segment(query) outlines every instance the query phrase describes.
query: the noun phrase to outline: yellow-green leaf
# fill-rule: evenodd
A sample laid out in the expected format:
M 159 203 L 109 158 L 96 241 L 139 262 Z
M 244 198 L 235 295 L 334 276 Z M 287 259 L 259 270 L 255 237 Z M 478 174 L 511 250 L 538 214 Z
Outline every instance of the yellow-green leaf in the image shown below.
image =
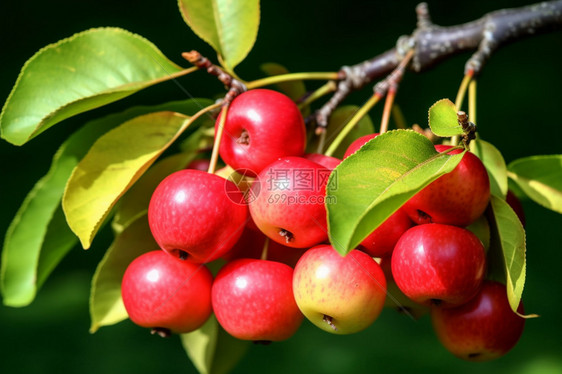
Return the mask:
M 178 0 L 178 6 L 185 21 L 194 32 L 202 39 L 213 47 L 224 67 L 230 72 L 248 55 L 256 41 L 260 18 L 259 0 Z
M 63 207 L 69 226 L 79 238 L 84 248 L 89 248 L 94 237 L 101 224 L 117 201 L 134 183 L 191 122 L 190 118 L 173 112 L 157 112 L 132 119 L 113 129 L 98 139 L 86 155 L 75 168 L 67 184 L 63 198 Z
M 490 143 L 477 138 L 470 143 L 470 151 L 480 158 L 485 166 L 489 176 L 491 193 L 504 199 L 507 194 L 508 187 L 507 168 L 503 157 L 500 151 Z
M 508 176 L 517 186 L 521 190 L 532 200 L 546 208 L 562 214 L 562 155 L 547 155 L 543 156 L 532 156 L 519 159 L 512 162 L 508 165 Z
M 213 314 L 206 323 L 199 329 L 190 333 L 180 335 L 182 344 L 192 362 L 200 374 L 225 374 L 229 373 L 245 354 L 249 346 L 250 341 L 244 341 L 236 339 L 224 331 L 217 322 L 216 318 Z
M 441 137 L 448 137 L 462 134 L 463 130 L 457 120 L 457 110 L 453 102 L 447 99 L 442 99 L 429 108 L 429 126 L 434 134 Z
M 525 282 L 526 268 L 526 258 L 525 253 L 526 249 L 525 234 L 524 228 L 516 214 L 506 201 L 499 197 L 492 195 L 490 201 L 495 225 L 493 234 L 494 236 L 494 245 L 495 249 L 500 249 L 502 254 L 505 274 L 505 281 L 509 303 L 513 311 L 516 312 L 521 299 Z M 526 317 L 531 317 L 535 315 L 530 315 Z
M 26 62 L 0 115 L 0 126 L 3 138 L 16 145 L 21 145 L 61 121 L 75 115 L 107 104 L 125 97 L 151 85 L 177 77 L 193 70 L 185 70 L 169 60 L 149 41 L 137 35 L 118 28 L 96 28 L 79 33 L 43 48 Z
M 304 82 L 301 80 L 296 81 L 292 81 L 282 82 L 276 84 L 280 91 L 284 93 L 294 101 L 296 101 L 301 98 L 306 94 L 306 90 Z M 265 63 L 260 66 L 260 69 L 271 76 L 287 74 L 290 72 L 284 66 L 276 63 Z
M 122 278 L 128 265 L 137 257 L 146 252 L 159 249 L 150 232 L 147 215 L 139 217 L 122 231 L 115 239 L 98 265 L 93 278 L 90 296 L 90 309 L 91 323 L 90 332 L 94 332 L 100 327 L 114 324 L 128 318 L 121 296 L 121 286 Z

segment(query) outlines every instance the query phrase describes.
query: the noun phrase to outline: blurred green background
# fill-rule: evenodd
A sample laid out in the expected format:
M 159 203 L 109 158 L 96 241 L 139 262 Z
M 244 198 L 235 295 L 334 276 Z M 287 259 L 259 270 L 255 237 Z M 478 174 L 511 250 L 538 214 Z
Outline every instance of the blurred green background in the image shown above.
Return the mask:
M 254 346 L 236 369 L 235 373 L 385 373 L 390 372 L 473 373 L 562 373 L 562 324 L 560 320 L 562 281 L 562 217 L 525 200 L 527 219 L 528 268 L 524 299 L 527 311 L 540 314 L 541 318 L 528 321 L 520 343 L 505 357 L 489 363 L 466 363 L 451 356 L 437 342 L 427 316 L 415 321 L 386 309 L 377 322 L 366 331 L 350 336 L 332 336 L 305 322 L 296 336 L 288 341 L 267 346 Z M 175 336 L 164 341 L 127 321 L 89 335 L 88 295 L 90 279 L 112 236 L 106 230 L 87 252 L 76 247 L 60 265 L 30 306 L 19 309 L 0 306 L 0 373 L 191 373 L 195 371 Z M 262 1 L 262 22 L 255 48 L 236 71 L 245 79 L 260 78 L 259 64 L 272 61 L 283 64 L 291 71 L 337 71 L 340 66 L 357 63 L 391 48 L 400 35 L 410 33 L 415 25 L 415 1 L 270 1 Z M 520 41 L 498 51 L 487 65 L 478 83 L 478 123 L 481 136 L 501 149 L 507 162 L 526 155 L 562 153 L 562 121 L 559 111 L 562 101 L 562 35 L 561 31 Z M 0 6 L 0 101 L 5 101 L 23 63 L 43 46 L 91 27 L 119 26 L 148 38 L 176 63 L 187 66 L 180 56 L 181 52 L 196 49 L 214 60 L 213 51 L 192 33 L 184 23 L 174 1 L 86 1 L 54 0 L 49 2 L 1 1 Z M 0 195 L 0 241 L 23 199 L 36 180 L 46 173 L 55 150 L 69 134 L 88 120 L 138 104 L 152 104 L 185 98 L 185 94 L 175 82 L 167 82 L 100 109 L 67 120 L 20 148 L 0 141 L 1 172 Z M 454 99 L 468 54 L 461 54 L 422 74 L 407 73 L 396 98 L 409 122 L 425 125 L 429 106 L 442 97 Z M 443 25 L 463 23 L 494 9 L 525 5 L 524 1 L 459 2 L 428 1 L 434 22 Z M 211 96 L 221 92 L 222 86 L 202 72 L 181 78 L 178 82 L 194 97 Z M 350 96 L 346 103 L 360 104 L 370 96 L 370 88 Z M 370 112 L 375 124 L 379 124 L 381 107 Z

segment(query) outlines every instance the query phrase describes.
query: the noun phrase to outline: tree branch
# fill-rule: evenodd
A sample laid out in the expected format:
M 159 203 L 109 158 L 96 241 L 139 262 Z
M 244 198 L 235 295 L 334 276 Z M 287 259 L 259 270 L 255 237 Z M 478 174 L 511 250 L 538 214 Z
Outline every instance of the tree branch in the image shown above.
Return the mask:
M 355 65 L 342 67 L 339 74 L 342 78 L 338 83 L 338 88 L 331 98 L 316 114 L 317 125 L 324 129 L 332 112 L 350 93 L 388 74 L 396 68 L 410 50 L 414 50 L 413 60 L 410 66 L 417 73 L 429 68 L 446 58 L 463 51 L 476 50 L 465 66 L 465 74 L 478 74 L 493 52 L 502 46 L 525 37 L 556 30 L 562 28 L 562 0 L 539 3 L 519 8 L 501 10 L 488 13 L 477 20 L 456 26 L 442 27 L 433 24 L 426 3 L 421 3 L 416 8 L 418 20 L 416 30 L 409 36 L 402 36 L 395 47 L 371 59 Z

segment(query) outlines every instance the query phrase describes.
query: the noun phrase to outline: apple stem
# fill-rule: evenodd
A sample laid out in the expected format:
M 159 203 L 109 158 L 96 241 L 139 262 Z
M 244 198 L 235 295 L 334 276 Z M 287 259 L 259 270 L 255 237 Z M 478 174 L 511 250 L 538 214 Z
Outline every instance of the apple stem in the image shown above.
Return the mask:
M 383 95 L 378 94 L 380 93 L 376 93 L 369 98 L 369 99 L 353 116 L 347 123 L 343 129 L 339 132 L 336 138 L 332 142 L 325 153 L 326 156 L 332 156 L 343 140 L 355 126 L 374 105 L 379 102 Z
M 474 79 L 470 82 L 469 86 L 468 107 L 468 114 L 470 119 L 472 123 L 476 124 L 476 80 Z
M 267 260 L 268 254 L 269 243 L 270 241 L 269 237 L 266 237 L 263 247 L 260 259 L 263 260 Z
M 335 81 L 331 80 L 326 83 L 319 88 L 314 91 L 310 94 L 306 95 L 297 101 L 298 107 L 301 111 L 302 110 L 318 99 L 330 93 L 335 91 L 337 89 L 337 85 Z
M 386 98 L 382 116 L 381 120 L 380 131 L 378 131 L 382 134 L 388 130 L 388 126 L 390 115 L 397 89 L 397 86 L 391 86 L 388 91 Z
M 231 105 L 228 101 L 223 107 L 221 111 L 220 118 L 218 125 L 217 133 L 216 134 L 214 143 L 211 157 L 208 172 L 212 174 L 215 172 L 219 154 L 219 150 L 222 136 L 229 106 Z
M 169 329 L 161 327 L 154 327 L 156 328 L 152 328 L 150 332 L 151 332 L 152 335 L 156 334 L 163 338 L 166 338 L 171 336 L 171 332 Z
M 323 321 L 327 323 L 334 331 L 335 331 L 339 330 L 337 328 L 333 322 L 333 317 L 332 317 L 328 315 L 324 315 L 323 317 Z
M 339 80 L 341 75 L 337 72 L 301 72 L 299 73 L 291 73 L 272 76 L 252 81 L 246 84 L 247 89 L 252 89 L 284 82 L 300 80 Z
M 186 251 L 180 250 L 178 250 L 178 256 L 180 260 L 187 260 L 189 256 L 189 255 Z
M 473 77 L 474 71 L 470 69 L 464 76 L 457 93 L 455 101 L 455 106 L 457 110 L 461 109 L 468 86 L 471 81 Z M 451 139 L 451 145 L 457 145 L 459 141 L 459 136 L 453 136 Z
M 317 130 L 320 129 L 322 130 L 320 134 L 319 135 L 319 142 L 317 148 L 317 153 L 321 154 L 324 148 L 325 144 L 326 136 L 327 136 L 327 132 L 325 129 L 321 128 L 317 128 Z

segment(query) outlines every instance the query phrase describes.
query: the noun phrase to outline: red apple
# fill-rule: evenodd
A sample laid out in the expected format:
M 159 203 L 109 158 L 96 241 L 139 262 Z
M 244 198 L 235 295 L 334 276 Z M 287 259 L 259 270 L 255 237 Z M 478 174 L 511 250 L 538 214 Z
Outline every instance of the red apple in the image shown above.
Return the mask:
M 174 173 L 165 178 L 158 186 L 152 195 L 148 210 L 148 218 L 151 231 L 156 241 L 163 250 L 181 257 L 188 257 L 191 261 L 204 263 L 212 261 L 224 255 L 236 242 L 242 233 L 248 219 L 247 206 L 244 202 L 244 197 L 235 184 L 218 176 L 197 170 L 185 169 Z
M 145 253 L 130 263 L 125 272 L 122 281 L 122 294 L 123 302 L 131 320 L 137 325 L 150 328 L 162 335 L 167 335 L 171 332 L 176 333 L 185 333 L 195 330 L 205 323 L 211 313 L 211 294 L 212 276 L 209 270 L 203 265 L 180 260 L 162 251 L 158 250 Z
M 331 171 L 316 163 L 301 157 L 284 157 L 266 167 L 258 176 L 259 184 L 252 185 L 252 190 L 259 188 L 259 192 L 253 195 L 258 197 L 249 204 L 250 213 L 255 223 L 262 232 L 274 241 L 290 247 L 299 248 L 308 248 L 328 240 L 327 232 L 326 211 L 324 203 L 326 184 Z
M 381 257 L 390 255 L 394 248 L 394 247 L 404 232 L 406 232 L 413 224 L 406 213 L 401 208 L 394 213 L 384 222 L 360 243 L 360 249 L 374 257 Z
M 294 270 L 293 288 L 297 304 L 305 316 L 315 325 L 326 331 L 337 334 L 350 334 L 363 330 L 373 323 L 379 315 L 383 307 L 386 293 L 386 282 L 383 272 L 378 264 L 372 257 L 355 249 L 343 257 L 339 254 L 329 245 L 319 245 L 308 250 L 299 260 Z
M 433 326 L 438 338 L 445 348 L 459 358 L 472 361 L 485 361 L 497 358 L 505 354 L 516 345 L 523 331 L 525 319 L 521 317 L 512 311 L 507 298 L 506 289 L 503 284 L 492 281 L 485 281 L 480 292 L 466 304 L 452 308 L 434 308 L 431 313 Z M 522 302 L 518 308 L 518 313 L 524 313 Z
M 276 91 L 265 89 L 255 89 L 240 94 L 232 101 L 227 114 L 219 152 L 222 159 L 235 169 L 250 169 L 255 176 L 266 166 L 280 157 L 287 156 L 303 156 L 306 142 L 306 131 L 303 118 L 297 106 L 290 98 Z M 220 115 L 216 123 L 216 130 L 221 119 Z
M 212 305 L 219 324 L 230 334 L 238 339 L 258 341 L 279 341 L 289 339 L 298 329 L 304 317 L 296 305 L 292 289 L 293 269 L 287 265 L 277 262 L 252 259 L 239 259 L 225 265 L 218 273 L 212 287 Z
M 484 213 L 490 199 L 490 186 L 488 174 L 483 164 L 477 156 L 467 151 L 461 161 L 453 171 L 438 178 L 419 192 L 404 204 L 403 208 L 413 221 L 418 224 L 429 223 L 440 223 L 464 227 L 469 225 Z M 444 145 L 435 145 L 436 150 L 442 152 L 451 147 Z M 450 154 L 460 153 L 460 150 L 454 150 Z
M 476 235 L 466 229 L 450 225 L 436 224 L 426 224 L 412 227 L 404 233 L 394 248 L 391 263 L 394 280 L 402 292 L 408 297 L 418 303 L 449 306 L 464 304 L 479 291 L 484 276 L 486 261 L 484 247 Z
M 358 150 L 366 143 L 372 139 L 373 139 L 380 134 L 378 133 L 375 133 L 366 135 L 363 136 L 358 138 L 349 145 L 343 157 L 344 159 L 354 153 Z
M 330 170 L 332 170 L 336 168 L 341 162 L 341 160 L 335 157 L 329 156 L 323 154 L 315 153 L 308 153 L 303 156 L 304 158 L 317 163 L 325 167 Z
M 208 159 L 194 159 L 185 167 L 188 169 L 194 169 L 202 171 L 207 171 L 209 168 L 210 164 L 210 160 Z

